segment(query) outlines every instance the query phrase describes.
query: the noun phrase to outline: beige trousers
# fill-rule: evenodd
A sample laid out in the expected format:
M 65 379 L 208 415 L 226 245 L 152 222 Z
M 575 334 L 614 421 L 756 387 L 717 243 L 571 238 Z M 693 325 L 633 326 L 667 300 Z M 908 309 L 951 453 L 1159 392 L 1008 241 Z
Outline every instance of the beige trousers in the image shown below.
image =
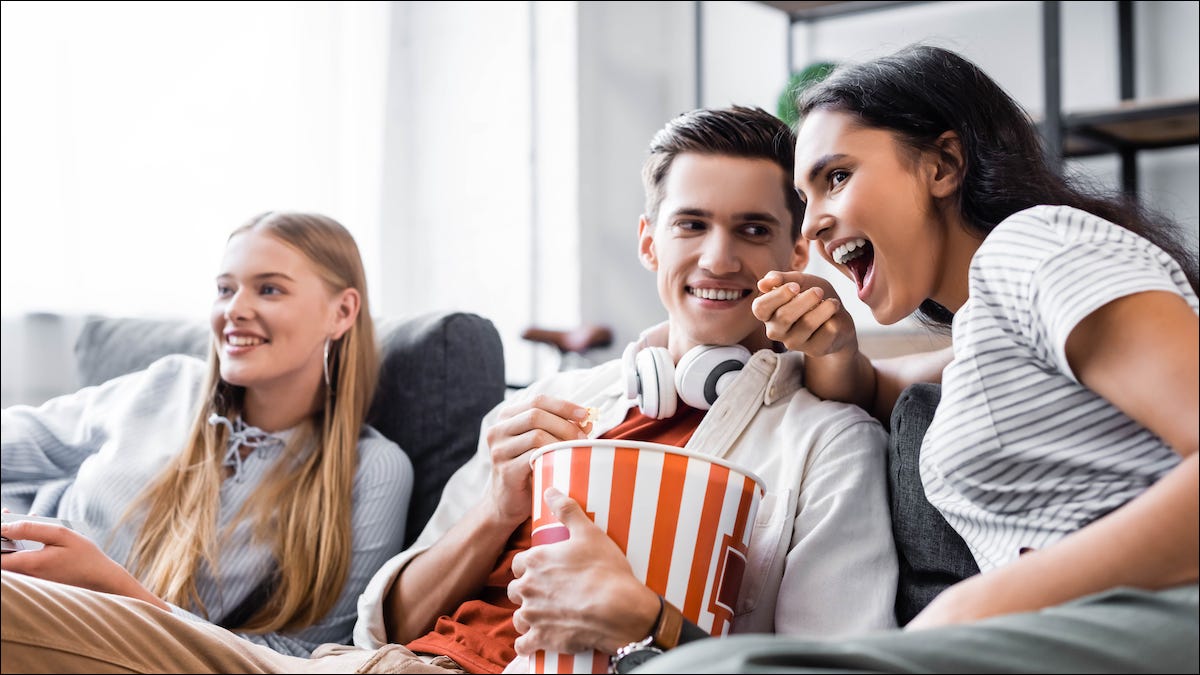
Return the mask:
M 280 654 L 267 647 L 250 642 L 220 627 L 178 617 L 139 600 L 91 591 L 10 572 L 2 572 L 0 627 L 0 672 L 7 673 L 456 673 L 465 672 L 447 657 L 421 657 L 399 645 L 388 645 L 375 651 L 334 644 L 320 646 L 309 659 Z

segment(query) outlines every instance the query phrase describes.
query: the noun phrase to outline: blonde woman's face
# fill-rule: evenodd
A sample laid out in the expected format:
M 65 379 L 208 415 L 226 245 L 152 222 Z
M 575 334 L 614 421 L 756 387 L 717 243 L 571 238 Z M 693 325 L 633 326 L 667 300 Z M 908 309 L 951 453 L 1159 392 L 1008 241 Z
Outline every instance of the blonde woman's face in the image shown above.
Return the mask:
M 316 393 L 323 380 L 324 340 L 335 331 L 337 299 L 318 274 L 312 262 L 297 250 L 268 234 L 253 229 L 229 239 L 215 284 L 215 299 L 212 307 L 211 320 L 222 379 L 257 393 L 309 391 Z

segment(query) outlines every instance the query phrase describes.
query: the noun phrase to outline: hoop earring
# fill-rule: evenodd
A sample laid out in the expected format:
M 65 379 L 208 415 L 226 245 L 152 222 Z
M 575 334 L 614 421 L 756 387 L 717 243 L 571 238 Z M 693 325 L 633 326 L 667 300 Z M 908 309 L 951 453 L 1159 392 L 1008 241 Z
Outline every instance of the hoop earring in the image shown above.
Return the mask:
M 331 340 L 330 336 L 327 336 L 324 343 L 323 367 L 324 379 L 327 388 L 332 389 L 330 374 L 329 358 L 331 346 Z

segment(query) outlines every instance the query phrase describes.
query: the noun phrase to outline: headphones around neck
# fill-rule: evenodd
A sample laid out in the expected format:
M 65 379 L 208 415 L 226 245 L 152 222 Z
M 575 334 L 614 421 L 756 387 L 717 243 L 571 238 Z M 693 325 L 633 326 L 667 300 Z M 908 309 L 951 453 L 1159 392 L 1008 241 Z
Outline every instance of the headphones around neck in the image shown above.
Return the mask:
M 678 399 L 696 409 L 707 410 L 728 387 L 751 356 L 749 350 L 740 345 L 723 346 L 703 345 L 691 348 L 676 365 L 665 347 L 647 346 L 644 336 L 626 347 L 622 356 L 627 398 L 636 399 L 642 414 L 655 419 L 666 419 L 676 415 Z

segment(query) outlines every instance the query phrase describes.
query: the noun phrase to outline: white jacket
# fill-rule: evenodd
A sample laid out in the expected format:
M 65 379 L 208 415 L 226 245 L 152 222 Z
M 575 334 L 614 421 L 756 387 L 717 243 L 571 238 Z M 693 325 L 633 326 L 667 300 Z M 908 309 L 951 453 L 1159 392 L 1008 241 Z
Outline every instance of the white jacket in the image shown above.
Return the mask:
M 777 354 L 763 349 L 753 356 L 734 382 L 707 413 L 686 447 L 692 451 L 724 458 L 757 474 L 767 483 L 767 492 L 758 510 L 732 631 L 778 633 L 824 638 L 895 627 L 894 606 L 898 568 L 891 527 L 886 484 L 886 435 L 879 423 L 858 407 L 820 400 L 802 387 L 803 356 L 796 353 Z M 392 582 L 410 560 L 437 541 L 484 494 L 490 477 L 490 453 L 482 432 L 477 454 L 448 480 L 438 507 L 415 544 L 382 566 L 360 598 L 354 644 L 375 649 L 387 643 L 382 602 Z M 561 372 L 530 386 L 515 396 L 531 396 L 543 393 L 600 410 L 591 435 L 598 437 L 622 422 L 635 402 L 626 398 L 620 358 L 589 369 Z M 499 406 L 483 418 L 483 430 L 497 421 Z

